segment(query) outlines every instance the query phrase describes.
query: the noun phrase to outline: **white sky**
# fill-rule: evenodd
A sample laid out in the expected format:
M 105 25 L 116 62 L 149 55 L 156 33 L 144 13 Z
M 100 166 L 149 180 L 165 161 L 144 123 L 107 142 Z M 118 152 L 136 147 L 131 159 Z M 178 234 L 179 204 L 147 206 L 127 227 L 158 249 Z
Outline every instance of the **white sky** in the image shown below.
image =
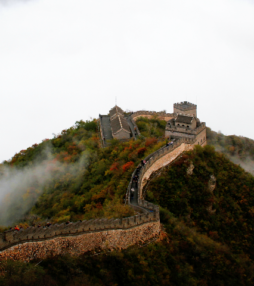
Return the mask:
M 110 108 L 114 106 L 116 96 L 118 105 L 124 109 L 137 110 L 173 111 L 173 103 L 187 100 L 198 104 L 198 117 L 214 130 L 228 135 L 232 134 L 241 135 L 254 139 L 253 123 L 254 91 L 254 1 L 240 0 L 186 0 L 148 1 L 130 0 L 126 1 L 64 0 L 0 0 L 0 94 L 1 98 L 0 127 L 1 140 L 0 161 L 8 160 L 17 152 L 56 134 L 74 125 L 75 121 L 82 119 L 97 118 L 99 114 L 107 114 Z

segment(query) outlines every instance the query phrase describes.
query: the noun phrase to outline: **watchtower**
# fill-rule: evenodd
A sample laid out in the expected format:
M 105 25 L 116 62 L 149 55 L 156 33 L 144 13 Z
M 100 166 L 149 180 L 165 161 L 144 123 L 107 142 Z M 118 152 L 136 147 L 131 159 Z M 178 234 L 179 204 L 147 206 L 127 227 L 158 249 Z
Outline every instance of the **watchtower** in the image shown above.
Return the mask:
M 186 101 L 178 103 L 176 103 L 174 105 L 174 113 L 179 114 L 179 113 L 187 115 L 191 115 L 192 116 L 197 117 L 197 105 L 191 103 Z

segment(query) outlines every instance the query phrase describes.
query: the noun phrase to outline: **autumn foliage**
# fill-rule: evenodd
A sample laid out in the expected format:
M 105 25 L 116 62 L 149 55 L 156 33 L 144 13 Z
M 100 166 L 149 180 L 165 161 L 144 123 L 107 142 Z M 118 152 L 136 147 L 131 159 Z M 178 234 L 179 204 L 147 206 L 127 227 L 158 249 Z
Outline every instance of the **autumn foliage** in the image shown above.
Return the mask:
M 37 197 L 31 191 L 15 196 L 9 195 L 8 202 L 0 211 L 0 225 L 1 223 L 1 214 L 6 212 L 14 206 L 12 212 L 7 220 L 14 223 L 15 216 L 26 220 L 29 224 L 33 223 L 35 215 L 37 221 L 49 219 L 53 222 L 60 223 L 69 220 L 87 219 L 94 218 L 111 217 L 110 213 L 116 217 L 131 215 L 132 210 L 128 205 L 122 210 L 126 188 L 130 179 L 130 172 L 139 164 L 140 159 L 144 158 L 150 153 L 164 145 L 163 140 L 159 142 L 152 137 L 151 140 L 142 138 L 122 143 L 114 141 L 112 145 L 106 148 L 100 148 L 100 139 L 96 121 L 77 121 L 74 127 L 63 130 L 60 134 L 56 134 L 53 139 L 48 140 L 44 140 L 39 144 L 35 144 L 31 147 L 21 151 L 12 158 L 8 163 L 6 160 L 4 164 L 19 168 L 46 163 L 45 168 L 52 179 L 45 184 L 38 184 L 32 183 L 28 186 L 27 190 L 36 190 Z M 29 212 L 25 211 L 21 215 L 23 208 L 29 202 L 34 202 L 34 206 Z M 111 201 L 112 204 L 110 208 L 106 207 Z M 146 143 L 151 141 L 150 147 Z M 114 203 L 117 207 L 113 207 Z
M 66 256 L 50 258 L 37 264 L 5 261 L 0 264 L 0 285 L 98 285 L 189 285 L 193 286 L 234 285 L 254 285 L 253 277 L 254 261 L 254 178 L 238 166 L 233 164 L 221 154 L 214 151 L 210 145 L 204 148 L 198 147 L 193 152 L 187 152 L 171 165 L 163 169 L 158 177 L 154 177 L 147 186 L 146 199 L 160 205 L 161 232 L 159 237 L 143 245 L 138 245 L 123 251 L 102 252 L 98 249 L 99 256 L 94 253 L 77 258 Z M 165 122 L 157 119 L 140 118 L 137 123 L 146 139 L 141 136 L 138 140 L 122 143 L 115 141 L 113 145 L 105 148 L 100 148 L 100 140 L 96 121 L 77 121 L 75 126 L 65 130 L 50 140 L 42 142 L 19 152 L 10 160 L 2 164 L 14 168 L 21 168 L 45 161 L 45 150 L 51 150 L 51 158 L 45 164 L 53 179 L 43 186 L 37 182 L 28 187 L 24 194 L 8 195 L 0 210 L 0 218 L 7 213 L 7 206 L 11 211 L 10 221 L 27 202 L 34 202 L 32 210 L 20 216 L 21 222 L 25 226 L 49 221 L 61 223 L 69 220 L 74 221 L 95 218 L 107 218 L 112 219 L 126 217 L 135 214 L 128 205 L 124 205 L 123 201 L 132 171 L 147 155 L 165 145 L 163 135 Z M 244 138 L 216 134 L 210 131 L 208 135 L 210 142 L 223 147 L 226 154 L 242 157 L 254 156 L 253 142 Z M 208 183 L 212 173 L 216 178 L 216 187 L 212 194 L 208 190 Z M 194 165 L 193 175 L 186 175 L 191 161 Z M 207 210 L 210 205 L 216 212 L 212 213 Z
M 154 145 L 158 142 L 158 139 L 154 137 L 152 138 L 147 138 L 145 144 L 146 148 L 147 147 Z
M 123 171 L 125 172 L 129 169 L 134 166 L 134 162 L 130 161 L 131 162 L 128 162 L 122 166 Z
M 145 153 L 147 149 L 144 147 L 140 148 L 137 150 L 138 155 L 141 156 L 145 154 L 143 153 Z

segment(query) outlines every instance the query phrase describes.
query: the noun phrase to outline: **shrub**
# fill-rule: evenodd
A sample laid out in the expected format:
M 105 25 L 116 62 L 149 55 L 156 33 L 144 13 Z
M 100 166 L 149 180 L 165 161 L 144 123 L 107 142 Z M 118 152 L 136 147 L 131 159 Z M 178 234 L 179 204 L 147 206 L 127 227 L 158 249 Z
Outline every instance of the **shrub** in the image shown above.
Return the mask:
M 154 137 L 150 138 L 147 138 L 145 144 L 146 147 L 151 146 L 157 143 L 158 139 Z
M 141 148 L 137 150 L 138 156 L 143 156 L 145 152 L 147 149 L 144 147 Z
M 133 166 L 134 166 L 134 162 L 132 161 L 128 162 L 127 163 L 122 166 L 124 167 L 122 167 L 124 172 L 125 172 Z

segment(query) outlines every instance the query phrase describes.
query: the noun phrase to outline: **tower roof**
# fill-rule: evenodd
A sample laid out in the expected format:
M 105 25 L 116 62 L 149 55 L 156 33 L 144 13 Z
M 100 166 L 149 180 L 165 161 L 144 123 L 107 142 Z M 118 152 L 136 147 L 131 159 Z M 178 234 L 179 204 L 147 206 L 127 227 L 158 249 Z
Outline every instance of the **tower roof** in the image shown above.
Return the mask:
M 192 124 L 191 123 L 193 119 L 193 116 L 189 116 L 181 115 L 178 114 L 177 118 L 176 118 L 175 122 L 180 123 Z
M 121 115 L 117 115 L 112 119 L 111 120 L 112 133 L 115 134 L 122 130 L 127 131 L 125 132 L 131 133 L 130 130 L 129 124 L 128 123 L 125 117 Z
M 124 115 L 124 111 L 119 107 L 117 105 L 111 109 L 110 112 L 110 116 L 111 118 L 115 116 L 116 115 Z

